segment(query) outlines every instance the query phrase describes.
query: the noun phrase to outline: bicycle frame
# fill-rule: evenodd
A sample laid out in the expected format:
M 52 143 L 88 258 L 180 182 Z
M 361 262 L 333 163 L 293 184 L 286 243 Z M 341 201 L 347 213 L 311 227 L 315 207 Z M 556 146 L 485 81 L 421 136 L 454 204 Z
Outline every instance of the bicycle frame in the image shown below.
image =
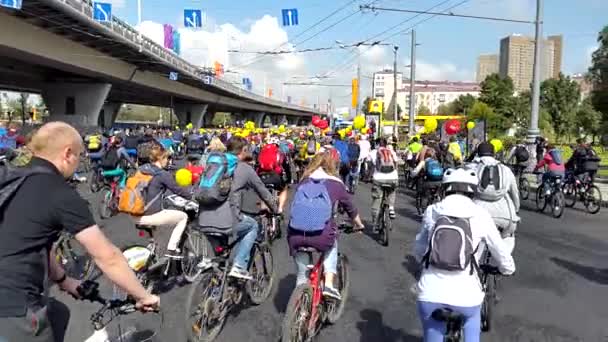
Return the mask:
M 312 289 L 312 298 L 311 317 L 309 321 L 309 325 L 308 329 L 311 333 L 315 329 L 321 313 L 319 309 L 321 304 L 323 300 L 323 296 L 322 292 L 321 283 L 324 279 L 323 270 L 323 263 L 324 257 L 322 255 L 314 266 L 310 272 L 309 279 L 309 283 Z

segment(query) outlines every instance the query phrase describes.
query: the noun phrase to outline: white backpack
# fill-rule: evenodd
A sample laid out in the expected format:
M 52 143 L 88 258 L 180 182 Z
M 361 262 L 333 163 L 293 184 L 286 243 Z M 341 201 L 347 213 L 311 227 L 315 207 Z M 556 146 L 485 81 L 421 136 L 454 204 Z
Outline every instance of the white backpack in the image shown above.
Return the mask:
M 505 183 L 504 170 L 505 166 L 499 163 L 495 164 L 484 164 L 482 160 L 478 167 L 477 173 L 479 178 L 479 183 L 477 189 L 477 197 L 482 200 L 487 201 L 497 201 L 505 197 L 508 191 L 507 186 Z

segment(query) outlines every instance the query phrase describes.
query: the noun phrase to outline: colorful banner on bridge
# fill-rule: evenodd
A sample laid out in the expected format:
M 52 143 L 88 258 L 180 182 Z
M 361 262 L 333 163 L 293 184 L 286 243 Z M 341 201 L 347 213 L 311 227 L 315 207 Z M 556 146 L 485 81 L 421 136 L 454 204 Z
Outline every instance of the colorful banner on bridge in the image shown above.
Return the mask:
M 174 46 L 173 35 L 173 29 L 172 25 L 168 24 L 164 24 L 163 26 L 164 32 L 164 47 L 168 49 L 173 50 Z
M 180 33 L 176 30 L 174 30 L 173 33 L 173 51 L 178 55 L 180 55 L 181 51 L 181 38 Z

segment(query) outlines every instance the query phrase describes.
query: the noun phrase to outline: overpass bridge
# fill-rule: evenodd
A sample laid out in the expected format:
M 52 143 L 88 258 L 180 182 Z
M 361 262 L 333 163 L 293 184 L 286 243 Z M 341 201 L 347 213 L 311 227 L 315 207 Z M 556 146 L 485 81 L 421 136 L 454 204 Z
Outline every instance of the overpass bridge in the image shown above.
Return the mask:
M 208 72 L 188 62 L 141 34 L 135 29 L 116 17 L 111 22 L 101 23 L 92 19 L 92 2 L 88 0 L 24 0 L 21 11 L 0 7 L 0 89 L 28 92 L 41 94 L 53 120 L 67 121 L 77 126 L 98 126 L 109 127 L 114 121 L 122 104 L 129 103 L 168 107 L 172 107 L 181 123 L 191 122 L 197 127 L 208 124 L 216 112 L 228 112 L 243 120 L 254 120 L 259 127 L 269 117 L 274 124 L 285 122 L 293 124 L 304 123 L 318 113 L 310 108 L 295 105 L 257 95 L 213 76 Z M 169 80 L 170 72 L 178 72 L 178 80 Z

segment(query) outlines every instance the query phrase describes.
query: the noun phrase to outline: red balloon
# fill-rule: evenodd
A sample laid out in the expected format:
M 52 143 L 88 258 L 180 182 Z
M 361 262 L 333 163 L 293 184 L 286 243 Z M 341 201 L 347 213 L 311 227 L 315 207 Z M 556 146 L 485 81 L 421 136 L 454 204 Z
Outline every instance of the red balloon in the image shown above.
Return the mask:
M 312 117 L 312 122 L 313 126 L 317 126 L 320 121 L 321 121 L 320 117 L 315 115 L 315 116 Z
M 329 124 L 327 120 L 320 120 L 317 125 L 317 127 L 321 129 L 325 129 L 329 127 Z
M 351 137 L 353 135 L 353 131 L 349 131 L 346 135 L 349 137 Z
M 445 124 L 445 130 L 448 135 L 453 135 L 458 133 L 461 129 L 461 125 L 460 121 L 453 119 L 452 120 L 448 120 Z

